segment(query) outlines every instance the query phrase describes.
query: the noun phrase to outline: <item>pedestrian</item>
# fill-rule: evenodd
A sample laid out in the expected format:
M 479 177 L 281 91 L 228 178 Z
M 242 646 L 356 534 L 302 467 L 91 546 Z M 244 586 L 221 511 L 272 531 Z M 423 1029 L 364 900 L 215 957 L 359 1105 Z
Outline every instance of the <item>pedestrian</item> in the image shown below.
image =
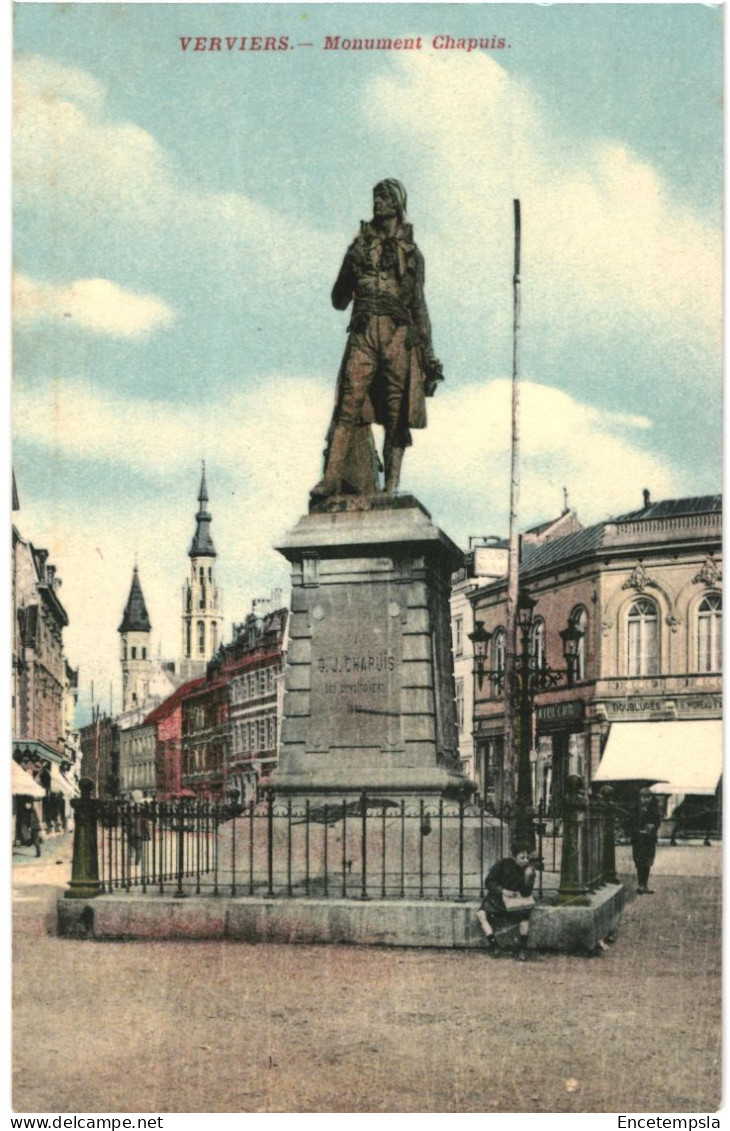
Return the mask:
M 490 952 L 497 954 L 495 929 L 518 923 L 518 945 L 517 958 L 521 961 L 526 961 L 530 916 L 534 903 L 532 895 L 536 872 L 530 861 L 530 854 L 525 846 L 515 843 L 511 847 L 511 856 L 501 859 L 491 867 L 485 880 L 485 895 L 477 915 L 478 920 L 485 935 Z
M 148 819 L 142 802 L 143 794 L 138 789 L 132 792 L 133 803 L 127 814 L 127 830 L 130 852 L 133 856 L 135 865 L 141 864 L 143 845 L 150 840 L 150 835 Z
M 34 846 L 38 858 L 41 854 L 41 846 L 40 823 L 38 816 L 31 801 L 25 801 L 24 806 L 23 818 L 21 825 L 21 843 L 28 846 Z
M 630 817 L 630 829 L 633 859 L 637 872 L 638 885 L 637 894 L 655 894 L 648 886 L 650 873 L 655 857 L 658 832 L 661 822 L 661 816 L 657 799 L 647 787 L 639 789 Z

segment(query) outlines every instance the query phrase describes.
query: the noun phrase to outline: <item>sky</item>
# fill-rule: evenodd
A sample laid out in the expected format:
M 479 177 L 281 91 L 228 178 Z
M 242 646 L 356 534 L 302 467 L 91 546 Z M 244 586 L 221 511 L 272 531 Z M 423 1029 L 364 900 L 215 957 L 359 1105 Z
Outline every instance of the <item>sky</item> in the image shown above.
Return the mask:
M 21 507 L 14 520 L 23 537 L 48 548 L 64 584 L 59 594 L 71 621 L 64 635 L 69 661 L 80 669 L 80 723 L 88 717 L 92 680 L 97 702 L 120 709 L 119 625 L 136 561 L 153 628 L 152 650 L 176 659 L 181 647 L 181 589 L 187 574 L 202 459 L 206 472 L 227 629 L 276 586 L 288 591 L 287 565 L 273 548 L 306 510 L 309 489 L 318 479 L 348 318 L 329 304 L 332 284 L 360 220 L 370 217 L 373 184 L 395 176 L 407 187 L 409 219 L 426 262 L 426 296 L 445 381 L 428 405 L 429 423 L 406 455 L 402 483 L 462 547 L 473 534 L 507 534 L 512 348 L 512 199 L 521 199 L 522 529 L 560 513 L 564 489 L 585 525 L 639 507 L 645 486 L 655 500 L 721 490 L 722 137 L 721 10 L 710 5 L 211 5 L 17 4 L 14 19 L 14 297 L 13 462 Z M 194 51 L 195 37 L 288 37 L 288 51 Z M 420 51 L 326 50 L 326 37 L 422 37 Z M 448 36 L 506 44 L 472 51 L 436 47 Z

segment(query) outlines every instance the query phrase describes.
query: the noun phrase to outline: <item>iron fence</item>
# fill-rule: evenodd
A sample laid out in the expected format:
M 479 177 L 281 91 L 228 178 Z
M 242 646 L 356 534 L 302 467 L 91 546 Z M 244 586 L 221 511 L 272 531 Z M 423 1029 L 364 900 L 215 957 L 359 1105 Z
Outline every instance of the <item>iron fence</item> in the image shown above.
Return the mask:
M 97 848 L 101 891 L 106 892 L 135 889 L 183 896 L 187 894 L 293 896 L 328 898 L 478 899 L 488 867 L 508 851 L 508 831 L 504 820 L 471 803 L 429 799 L 389 800 L 365 796 L 320 804 L 278 799 L 270 790 L 262 802 L 244 806 L 190 799 L 135 804 L 120 800 L 96 802 Z
M 271 789 L 261 802 L 248 805 L 193 799 L 137 803 L 92 799 L 92 781 L 83 780 L 81 799 L 75 803 L 76 823 L 72 888 L 75 897 L 130 890 L 184 896 L 193 894 L 352 899 L 479 900 L 489 867 L 509 852 L 509 812 L 496 814 L 483 805 L 429 798 L 398 800 L 367 796 L 319 803 L 278 798 Z M 614 812 L 610 789 L 604 788 L 601 798 L 589 797 L 581 778 L 571 776 L 561 823 L 547 817 L 541 805 L 534 816 L 534 860 L 538 873 L 535 895 L 565 902 L 581 898 L 606 883 L 616 883 Z

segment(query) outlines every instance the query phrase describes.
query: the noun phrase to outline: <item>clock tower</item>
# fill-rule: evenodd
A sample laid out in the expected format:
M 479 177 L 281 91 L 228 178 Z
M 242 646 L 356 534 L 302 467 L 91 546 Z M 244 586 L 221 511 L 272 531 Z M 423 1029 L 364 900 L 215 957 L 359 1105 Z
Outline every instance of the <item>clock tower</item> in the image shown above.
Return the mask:
M 215 563 L 217 555 L 210 531 L 212 517 L 207 509 L 208 497 L 204 462 L 198 496 L 199 508 L 196 516 L 196 530 L 188 553 L 190 560 L 190 574 L 182 589 L 182 648 L 181 675 L 185 680 L 205 673 L 206 666 L 220 644 L 223 617 L 222 608 L 222 595 L 215 580 Z

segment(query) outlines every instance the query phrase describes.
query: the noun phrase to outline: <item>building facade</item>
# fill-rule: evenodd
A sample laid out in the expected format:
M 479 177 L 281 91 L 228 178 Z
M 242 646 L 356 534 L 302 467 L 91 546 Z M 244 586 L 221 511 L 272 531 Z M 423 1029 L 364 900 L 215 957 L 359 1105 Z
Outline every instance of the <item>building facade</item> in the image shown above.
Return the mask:
M 11 640 L 12 655 L 11 694 L 12 757 L 46 793 L 39 807 L 46 832 L 59 831 L 66 826 L 68 801 L 75 796 L 78 746 L 73 719 L 79 672 L 70 667 L 64 654 L 63 631 L 69 620 L 59 597 L 61 581 L 46 549 L 38 548 L 24 538 L 13 523 L 12 530 L 11 588 L 12 611 Z M 13 477 L 13 512 L 20 510 Z
M 120 731 L 116 721 L 109 714 L 102 714 L 99 708 L 94 708 L 92 721 L 79 729 L 79 741 L 81 752 L 81 774 L 94 782 L 94 795 L 100 798 L 111 798 L 118 797 L 120 793 Z
M 288 609 L 272 607 L 272 600 L 253 601 L 252 611 L 244 621 L 234 626 L 232 642 L 220 647 L 207 667 L 205 679 L 195 681 L 181 697 L 182 713 L 181 752 L 182 756 L 181 789 L 206 797 L 224 797 L 235 788 L 243 804 L 257 799 L 262 788 L 269 783 L 278 761 L 280 727 L 283 704 L 283 670 L 288 624 Z
M 229 775 L 231 786 L 237 789 L 244 804 L 257 799 L 262 788 L 271 783 L 271 777 L 278 763 L 284 687 L 284 670 L 288 625 L 288 609 L 281 607 L 271 609 L 272 602 L 255 601 L 251 613 L 243 623 L 234 626 L 234 640 L 226 649 L 229 668 L 230 732 Z
M 221 665 L 215 662 L 209 665 L 206 677 L 183 697 L 181 747 L 182 764 L 181 779 L 182 791 L 207 800 L 224 798 L 228 785 L 229 704 L 227 675 L 221 669 Z
M 452 587 L 450 600 L 459 754 L 461 769 L 471 780 L 475 778 L 474 740 L 472 724 L 474 709 L 474 651 L 470 636 L 474 629 L 474 609 L 469 596 L 481 587 L 505 575 L 507 571 L 508 544 L 498 537 L 492 536 L 470 538 L 464 566 L 452 576 Z
M 202 685 L 205 679 L 189 681 L 181 686 L 170 696 L 152 710 L 145 720 L 146 724 L 155 727 L 156 736 L 155 745 L 156 795 L 159 800 L 172 799 L 181 795 L 183 787 L 182 756 L 183 699 Z
M 651 503 L 646 491 L 643 508 L 585 529 L 574 519 L 570 532 L 556 534 L 550 523 L 522 538 L 519 585 L 536 602 L 527 647 L 533 672 L 546 667 L 564 673 L 557 687 L 535 692 L 532 720 L 533 796 L 557 816 L 561 816 L 566 777 L 576 772 L 592 783 L 615 728 L 628 723 L 698 722 L 721 719 L 722 554 L 722 501 L 719 495 Z M 506 580 L 478 588 L 471 596 L 475 617 L 490 635 L 482 688 L 476 686 L 473 724 L 477 781 L 480 794 L 497 807 L 509 792 L 504 761 L 504 691 L 498 675 L 504 669 Z M 561 631 L 574 627 L 578 643 L 568 679 Z M 644 754 L 660 731 L 641 730 L 641 746 Z M 662 751 L 655 749 L 655 780 L 662 779 Z M 682 735 L 706 735 L 707 731 L 696 728 Z
M 157 730 L 156 725 L 146 722 L 120 731 L 119 737 L 119 762 L 120 792 L 123 797 L 128 798 L 140 793 L 153 799 L 156 795 L 157 774 L 156 776 Z

